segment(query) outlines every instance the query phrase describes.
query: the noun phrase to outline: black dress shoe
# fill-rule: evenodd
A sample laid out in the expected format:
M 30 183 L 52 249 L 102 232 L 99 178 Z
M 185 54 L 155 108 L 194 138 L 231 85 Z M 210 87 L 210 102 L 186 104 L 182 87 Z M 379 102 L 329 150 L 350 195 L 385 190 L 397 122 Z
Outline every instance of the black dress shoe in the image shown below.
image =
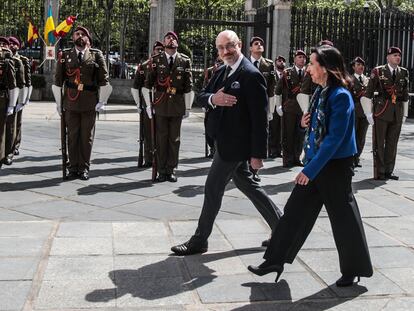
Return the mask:
M 166 177 L 167 181 L 172 182 L 177 182 L 177 176 L 176 178 L 175 174 L 171 173 L 172 174 L 167 174 Z
M 397 176 L 391 173 L 386 173 L 385 176 L 386 179 L 397 180 L 399 180 L 399 176 Z
M 7 165 L 12 165 L 13 161 L 13 157 L 11 157 L 10 155 L 8 156 L 4 159 L 4 164 Z
M 14 155 L 18 156 L 19 154 L 19 150 L 17 149 L 15 149 L 13 153 Z
M 303 163 L 300 161 L 295 161 L 293 165 L 294 166 L 304 167 Z
M 264 261 L 261 265 L 257 266 L 248 265 L 248 269 L 249 271 L 259 276 L 262 276 L 272 272 L 276 272 L 277 274 L 275 281 L 277 283 L 278 280 L 284 269 L 284 267 L 280 265 L 275 264 L 273 265 L 266 261 Z
M 171 247 L 171 251 L 175 253 L 176 255 L 183 256 L 195 254 L 199 254 L 207 252 L 208 248 L 208 244 L 207 242 L 203 243 L 202 244 L 193 242 L 190 240 L 186 242 L 182 244 L 181 244 Z
M 270 244 L 270 239 L 268 239 L 263 241 L 262 240 L 261 246 L 264 247 L 268 247 Z
M 165 174 L 159 174 L 157 178 L 156 177 L 156 182 L 165 182 L 167 179 L 167 175 Z
M 341 276 L 341 278 L 336 281 L 336 285 L 339 287 L 343 287 L 352 286 L 354 283 L 356 277 L 358 283 L 360 281 L 360 277 L 352 276 Z
M 84 171 L 79 174 L 81 175 L 79 175 L 81 180 L 89 180 L 89 172 L 85 171 Z
M 145 162 L 142 166 L 143 168 L 147 168 L 152 167 L 152 163 L 150 162 Z
M 79 173 L 76 171 L 68 171 L 67 175 L 66 176 L 67 179 L 74 179 L 79 177 Z

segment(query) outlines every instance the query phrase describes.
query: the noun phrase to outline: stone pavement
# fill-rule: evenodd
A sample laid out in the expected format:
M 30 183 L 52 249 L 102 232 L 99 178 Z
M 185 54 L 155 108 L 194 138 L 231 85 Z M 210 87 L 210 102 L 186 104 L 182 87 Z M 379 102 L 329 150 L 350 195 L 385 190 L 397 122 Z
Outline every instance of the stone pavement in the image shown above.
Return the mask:
M 359 285 L 344 289 L 337 288 L 333 283 L 339 276 L 337 256 L 327 214 L 322 212 L 312 233 L 293 265 L 287 265 L 280 282 L 275 284 L 273 275 L 260 278 L 248 272 L 247 265 L 261 263 L 264 249 L 257 246 L 269 235 L 269 230 L 252 205 L 231 183 L 228 188 L 211 239 L 208 253 L 184 258 L 170 256 L 170 246 L 187 239 L 194 231 L 202 202 L 204 182 L 211 162 L 204 158 L 202 112 L 197 112 L 183 122 L 180 162 L 177 172 L 178 183 L 151 184 L 150 169 L 137 169 L 138 118 L 133 106 L 114 106 L 98 120 L 90 181 L 77 180 L 62 182 L 60 169 L 59 136 L 59 122 L 52 103 L 32 103 L 24 112 L 24 128 L 21 154 L 11 167 L 3 167 L 0 173 L 0 310 L 250 310 L 414 310 L 414 125 L 412 121 L 404 125 L 400 141 L 396 171 L 401 181 L 372 181 L 370 132 L 362 159 L 363 168 L 355 172 L 354 187 L 364 223 L 375 271 L 373 278 L 362 279 Z M 292 181 L 299 168 L 282 169 L 280 159 L 267 161 L 261 173 L 263 186 L 277 205 L 283 207 L 293 186 Z

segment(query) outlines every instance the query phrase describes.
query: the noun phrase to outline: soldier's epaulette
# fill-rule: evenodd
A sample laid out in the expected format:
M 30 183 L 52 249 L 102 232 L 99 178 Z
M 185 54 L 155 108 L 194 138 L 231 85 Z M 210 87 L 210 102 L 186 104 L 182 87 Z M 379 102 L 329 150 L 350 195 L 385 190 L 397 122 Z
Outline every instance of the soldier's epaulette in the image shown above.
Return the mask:
M 273 64 L 274 63 L 273 60 L 265 58 L 263 58 L 264 61 L 270 64 Z
M 98 53 L 102 53 L 102 51 L 98 49 L 94 48 L 89 48 L 90 52 Z
M 398 68 L 402 71 L 400 72 L 406 72 L 404 73 L 408 74 L 408 69 L 407 69 L 403 67 L 400 67 Z
M 182 53 L 179 53 L 182 58 L 190 59 L 190 57 Z
M 164 56 L 165 52 L 163 51 L 158 54 L 151 56 L 151 59 L 154 60 L 158 59 L 162 56 Z
M 29 60 L 27 57 L 19 54 L 22 61 L 28 62 Z

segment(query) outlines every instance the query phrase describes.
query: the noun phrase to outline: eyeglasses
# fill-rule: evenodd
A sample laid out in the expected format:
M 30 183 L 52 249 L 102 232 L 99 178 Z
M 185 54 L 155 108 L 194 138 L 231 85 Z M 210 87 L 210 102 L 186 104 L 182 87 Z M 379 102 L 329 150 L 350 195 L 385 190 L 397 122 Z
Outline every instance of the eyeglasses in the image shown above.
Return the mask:
M 216 48 L 218 51 L 231 50 L 235 49 L 238 43 L 232 42 L 229 43 L 224 46 L 216 46 Z
M 261 45 L 263 44 L 259 41 L 256 41 L 252 44 L 255 45 Z

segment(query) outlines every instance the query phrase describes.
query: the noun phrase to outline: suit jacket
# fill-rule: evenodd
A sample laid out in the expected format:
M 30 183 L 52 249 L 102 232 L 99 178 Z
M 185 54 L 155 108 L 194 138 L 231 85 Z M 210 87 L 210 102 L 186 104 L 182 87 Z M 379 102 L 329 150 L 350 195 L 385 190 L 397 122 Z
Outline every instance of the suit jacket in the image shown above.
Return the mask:
M 351 91 L 353 98 L 355 106 L 355 117 L 358 118 L 365 118 L 365 115 L 362 107 L 360 102 L 360 98 L 365 95 L 365 90 L 369 80 L 365 75 L 362 75 L 362 79 L 363 81 L 362 85 L 361 82 L 354 76 L 356 75 L 352 75 L 353 85 L 350 91 Z
M 395 82 L 392 79 L 392 75 L 388 65 L 379 66 L 373 69 L 371 75 L 370 80 L 367 87 L 365 96 L 368 98 L 373 98 L 375 90 L 380 94 L 374 98 L 374 114 L 376 118 L 389 122 L 393 121 L 395 116 L 395 121 L 401 124 L 403 117 L 403 106 L 402 102 L 409 100 L 409 94 L 408 90 L 409 84 L 409 77 L 407 69 L 398 66 Z M 393 90 L 396 97 L 396 101 L 394 105 L 392 102 L 392 96 Z
M 198 95 L 198 102 L 208 109 L 209 116 L 206 127 L 207 134 L 216 139 L 217 149 L 221 158 L 226 161 L 241 161 L 250 159 L 252 157 L 264 159 L 267 154 L 268 125 L 267 116 L 268 102 L 266 82 L 263 76 L 259 71 L 248 59 L 244 57 L 236 71 L 224 81 L 223 80 L 226 66 L 222 66 L 217 70 L 208 84 Z M 217 92 L 223 86 L 226 93 L 237 97 L 237 103 L 231 107 L 226 107 L 218 106 L 214 108 L 208 102 L 211 95 Z
M 60 86 L 65 86 L 63 101 L 63 105 L 66 110 L 82 112 L 94 110 L 98 100 L 98 90 L 99 86 L 103 86 L 109 83 L 107 67 L 102 53 L 100 50 L 89 48 L 85 50 L 82 61 L 79 64 L 78 56 L 76 48 L 63 50 L 59 55 L 55 75 L 55 85 Z M 83 90 L 79 90 L 74 86 L 79 86 L 81 83 L 83 86 Z M 69 83 L 71 87 L 67 87 Z

